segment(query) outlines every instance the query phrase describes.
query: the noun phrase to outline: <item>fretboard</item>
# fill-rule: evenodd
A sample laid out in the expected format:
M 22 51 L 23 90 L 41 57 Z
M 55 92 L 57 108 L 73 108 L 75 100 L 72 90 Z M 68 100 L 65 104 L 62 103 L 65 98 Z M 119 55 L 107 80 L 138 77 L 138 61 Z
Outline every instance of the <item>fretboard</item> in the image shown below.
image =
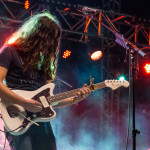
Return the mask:
M 64 99 L 76 96 L 77 94 L 81 89 L 82 88 L 80 88 L 73 90 L 69 91 L 54 95 L 55 96 L 51 96 L 47 97 L 49 102 L 51 103 L 58 102 Z M 92 91 L 100 89 L 106 87 L 105 83 L 103 82 L 101 83 L 99 83 L 88 86 L 88 88 Z

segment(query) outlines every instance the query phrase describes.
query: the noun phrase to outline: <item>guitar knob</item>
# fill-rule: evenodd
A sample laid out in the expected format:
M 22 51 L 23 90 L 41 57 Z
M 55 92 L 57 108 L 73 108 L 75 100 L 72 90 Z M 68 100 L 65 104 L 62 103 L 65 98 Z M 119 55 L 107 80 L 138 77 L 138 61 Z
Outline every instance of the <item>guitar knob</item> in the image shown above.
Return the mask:
M 32 117 L 35 118 L 38 116 L 36 114 L 32 114 Z
M 27 120 L 31 120 L 31 118 L 29 117 L 27 117 Z

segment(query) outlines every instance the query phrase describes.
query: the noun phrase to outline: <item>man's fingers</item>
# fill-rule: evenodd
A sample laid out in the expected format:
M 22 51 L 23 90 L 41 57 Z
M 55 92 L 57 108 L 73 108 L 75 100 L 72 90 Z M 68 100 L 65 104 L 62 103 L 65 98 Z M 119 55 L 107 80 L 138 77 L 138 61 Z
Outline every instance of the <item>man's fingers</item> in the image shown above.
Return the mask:
M 84 87 L 87 87 L 87 84 L 84 84 Z
M 81 100 L 86 98 L 91 92 L 91 91 L 87 85 L 88 84 L 84 84 L 83 88 L 80 89 L 80 91 L 78 91 L 77 95 L 78 99 L 82 99 Z

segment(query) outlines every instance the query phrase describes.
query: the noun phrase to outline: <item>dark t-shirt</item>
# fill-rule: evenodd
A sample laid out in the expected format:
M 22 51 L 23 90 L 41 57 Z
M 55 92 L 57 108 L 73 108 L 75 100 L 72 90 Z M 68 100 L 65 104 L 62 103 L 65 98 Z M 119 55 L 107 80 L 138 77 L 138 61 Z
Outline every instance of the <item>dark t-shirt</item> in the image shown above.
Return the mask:
M 23 63 L 21 58 L 19 54 L 17 49 L 10 45 L 5 45 L 0 51 L 0 66 L 4 67 L 9 70 L 8 71 L 6 78 L 6 85 L 11 89 L 15 89 L 26 90 L 30 91 L 31 90 L 35 90 L 39 88 L 45 84 L 46 84 L 46 81 L 42 78 L 40 74 L 40 69 L 39 72 L 33 72 L 31 75 L 29 72 L 23 73 Z

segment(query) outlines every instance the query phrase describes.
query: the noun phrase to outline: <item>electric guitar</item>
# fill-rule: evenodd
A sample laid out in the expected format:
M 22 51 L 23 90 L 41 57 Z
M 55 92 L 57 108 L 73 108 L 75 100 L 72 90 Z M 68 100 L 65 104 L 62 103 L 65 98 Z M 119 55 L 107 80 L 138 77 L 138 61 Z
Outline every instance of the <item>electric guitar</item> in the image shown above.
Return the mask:
M 80 89 L 80 88 L 66 92 L 54 95 L 53 96 L 53 92 L 55 85 L 56 84 L 50 83 L 45 85 L 37 90 L 33 91 L 13 90 L 12 91 L 17 94 L 25 98 L 29 99 L 33 99 L 39 101 L 42 105 L 42 111 L 37 113 L 34 113 L 26 111 L 22 106 L 15 104 L 10 104 L 6 102 L 3 100 L 0 104 L 1 113 L 2 117 L 5 127 L 9 133 L 10 132 L 13 135 L 20 135 L 26 132 L 32 124 L 39 126 L 38 122 L 48 122 L 54 118 L 56 117 L 56 113 L 52 107 L 54 105 L 67 98 L 75 97 Z M 104 80 L 106 81 L 96 84 L 92 84 L 88 86 L 92 91 L 106 87 L 110 87 L 113 91 L 114 90 L 122 86 L 126 87 L 130 86 L 128 81 L 110 80 Z

